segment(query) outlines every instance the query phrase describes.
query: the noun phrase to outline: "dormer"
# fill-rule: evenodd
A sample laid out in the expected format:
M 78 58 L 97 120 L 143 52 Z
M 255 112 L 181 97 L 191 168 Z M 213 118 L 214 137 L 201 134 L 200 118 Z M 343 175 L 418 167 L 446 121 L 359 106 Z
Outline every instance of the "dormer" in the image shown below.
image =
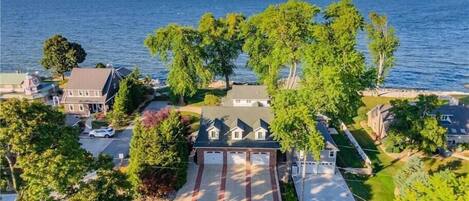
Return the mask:
M 243 138 L 244 128 L 244 124 L 241 120 L 237 118 L 232 123 L 230 132 L 232 141 L 233 140 L 242 140 Z
M 215 119 L 212 123 L 207 129 L 208 136 L 209 140 L 219 140 L 219 135 L 221 128 L 221 121 L 219 119 Z
M 255 139 L 258 140 L 265 140 L 268 132 L 268 125 L 264 120 L 260 119 L 254 124 L 254 131 Z

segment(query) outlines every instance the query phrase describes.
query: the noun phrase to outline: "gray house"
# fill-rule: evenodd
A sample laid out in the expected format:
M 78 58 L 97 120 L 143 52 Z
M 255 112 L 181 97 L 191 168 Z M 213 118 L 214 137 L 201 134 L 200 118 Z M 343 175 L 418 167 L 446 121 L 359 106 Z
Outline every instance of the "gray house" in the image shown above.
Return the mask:
M 61 102 L 64 106 L 65 112 L 69 114 L 74 114 L 82 116 L 87 116 L 92 113 L 99 112 L 106 112 L 113 104 L 115 94 L 118 90 L 120 80 L 126 76 L 131 72 L 127 69 L 123 68 L 114 68 L 74 68 L 72 71 L 67 84 L 64 89 L 64 93 Z
M 373 131 L 375 136 L 380 140 L 386 137 L 387 135 L 387 131 L 393 119 L 393 114 L 389 110 L 393 107 L 389 104 L 385 105 L 380 104 L 371 109 L 367 114 L 368 117 L 367 124 L 372 130 Z
M 447 143 L 449 146 L 461 143 L 469 143 L 469 106 L 459 105 L 458 106 L 454 105 L 445 105 L 433 111 L 431 115 L 435 115 L 439 116 L 440 125 L 447 129 Z

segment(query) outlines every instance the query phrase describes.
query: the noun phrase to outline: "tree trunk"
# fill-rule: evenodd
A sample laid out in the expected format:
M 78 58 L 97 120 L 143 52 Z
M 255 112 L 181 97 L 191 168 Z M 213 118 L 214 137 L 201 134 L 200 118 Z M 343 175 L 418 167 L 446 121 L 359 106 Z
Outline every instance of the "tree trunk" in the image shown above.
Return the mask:
M 10 154 L 5 154 L 5 157 L 8 163 L 11 175 L 12 184 L 15 191 L 17 192 L 17 184 L 14 170 L 13 163 L 12 159 L 8 156 Z
M 379 55 L 378 68 L 377 83 L 376 82 L 377 89 L 379 89 L 381 82 L 381 80 L 383 76 L 384 68 L 383 70 L 384 66 L 384 56 L 381 52 Z M 379 97 L 379 94 L 378 95 Z
M 302 167 L 303 165 L 302 170 L 302 185 L 300 201 L 304 201 L 304 191 L 305 185 L 306 169 L 306 160 L 307 156 L 306 154 L 306 150 L 304 150 L 303 153 L 303 162 Z
M 228 90 L 229 90 L 230 86 L 229 81 L 229 77 L 226 73 L 225 75 L 225 89 Z
M 185 95 L 180 95 L 179 98 L 179 105 L 184 106 L 185 105 L 184 96 Z
M 289 74 L 286 81 L 285 80 L 284 87 L 286 89 L 290 88 L 289 87 L 292 74 L 292 67 L 293 69 L 292 65 L 289 69 Z
M 292 89 L 296 81 L 296 76 L 297 78 L 296 74 L 297 68 L 297 64 L 295 61 L 292 65 L 293 67 L 292 80 L 291 79 L 290 86 L 287 88 Z
M 64 74 L 62 74 L 61 73 L 62 81 L 65 80 Z
M 287 160 L 287 166 L 286 179 L 285 183 L 287 183 L 287 185 L 290 181 L 291 174 L 292 168 L 291 169 L 292 161 L 292 157 L 293 149 L 289 151 L 288 150 L 286 154 Z

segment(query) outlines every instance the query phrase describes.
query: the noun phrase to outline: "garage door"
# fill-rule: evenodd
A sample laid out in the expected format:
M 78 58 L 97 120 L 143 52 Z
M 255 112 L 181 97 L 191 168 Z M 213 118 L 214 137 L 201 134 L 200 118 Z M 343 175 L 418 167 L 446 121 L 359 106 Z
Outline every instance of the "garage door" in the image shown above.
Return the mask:
M 246 152 L 228 152 L 227 157 L 227 164 L 245 164 L 246 162 Z
M 222 152 L 216 151 L 205 151 L 204 154 L 204 164 L 223 164 L 223 156 Z
M 306 173 L 309 174 L 315 174 L 317 169 L 316 167 L 316 163 L 314 162 L 306 162 Z M 299 168 L 301 169 L 299 169 L 300 175 L 303 170 L 303 162 L 300 162 Z
M 269 165 L 270 153 L 268 152 L 259 152 L 255 153 L 252 153 L 251 156 L 251 161 L 253 165 Z
M 333 174 L 334 172 L 334 167 L 333 163 L 329 162 L 321 162 L 319 165 L 318 169 L 318 173 L 321 174 Z

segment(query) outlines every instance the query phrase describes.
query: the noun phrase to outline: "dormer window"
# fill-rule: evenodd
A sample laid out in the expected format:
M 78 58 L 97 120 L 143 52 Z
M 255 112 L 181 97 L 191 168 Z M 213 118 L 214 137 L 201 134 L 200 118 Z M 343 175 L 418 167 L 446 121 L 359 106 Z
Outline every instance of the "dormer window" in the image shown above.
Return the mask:
M 235 140 L 241 140 L 242 138 L 242 133 L 238 130 L 234 131 L 232 133 L 232 139 Z
M 79 96 L 83 96 L 83 91 L 81 90 L 79 90 Z
M 246 100 L 247 103 L 251 103 L 251 100 L 247 99 L 249 100 Z
M 85 96 L 89 96 L 89 91 L 85 91 Z
M 209 139 L 213 140 L 217 140 L 218 138 L 218 132 L 217 131 L 213 129 L 214 130 L 210 130 L 209 133 Z
M 71 89 L 70 91 L 68 91 L 69 96 L 73 96 L 73 93 Z
M 333 151 L 329 151 L 329 158 L 334 158 L 335 156 L 335 152 Z
M 240 99 L 235 99 L 236 104 L 237 103 L 240 103 L 241 102 Z
M 264 131 L 257 131 L 255 136 L 256 140 L 265 140 L 266 134 Z

